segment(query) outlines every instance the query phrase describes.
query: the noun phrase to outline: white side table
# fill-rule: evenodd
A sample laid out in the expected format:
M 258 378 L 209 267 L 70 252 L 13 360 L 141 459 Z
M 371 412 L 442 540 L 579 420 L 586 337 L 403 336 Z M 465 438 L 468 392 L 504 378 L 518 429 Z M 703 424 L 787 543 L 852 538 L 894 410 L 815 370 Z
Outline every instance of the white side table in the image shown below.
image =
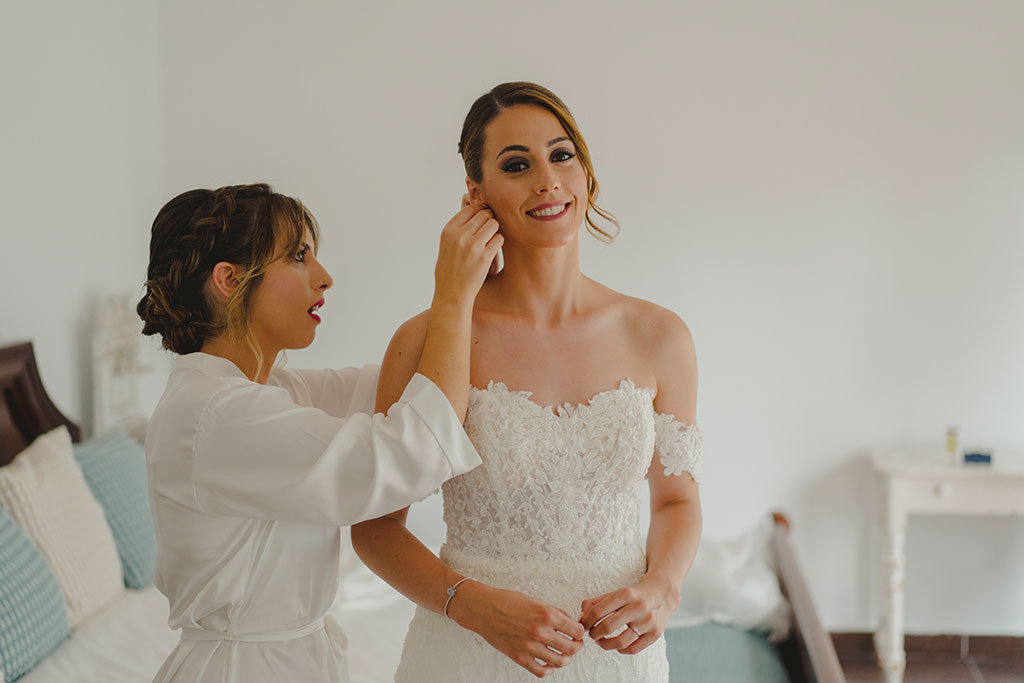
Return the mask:
M 1008 466 L 1000 461 L 1000 452 L 994 454 L 995 465 L 952 465 L 941 451 L 878 451 L 870 456 L 879 481 L 880 525 L 880 624 L 874 638 L 876 650 L 887 683 L 901 683 L 905 666 L 904 636 L 905 544 L 908 516 L 912 514 L 985 515 L 1024 514 L 1024 465 L 1015 457 Z

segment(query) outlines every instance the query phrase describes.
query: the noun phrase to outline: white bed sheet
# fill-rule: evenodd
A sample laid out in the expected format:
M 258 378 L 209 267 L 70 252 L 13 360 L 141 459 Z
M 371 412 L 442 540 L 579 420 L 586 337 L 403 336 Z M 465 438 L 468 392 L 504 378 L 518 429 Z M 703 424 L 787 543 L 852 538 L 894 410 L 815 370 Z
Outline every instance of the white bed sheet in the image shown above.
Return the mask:
M 86 620 L 74 634 L 18 682 L 21 683 L 149 683 L 167 656 L 178 642 L 178 632 L 167 627 L 168 605 L 166 598 L 153 586 L 140 591 L 128 590 L 105 609 Z M 347 597 L 336 602 L 330 612 L 346 632 L 349 642 L 350 671 L 353 683 L 380 683 L 393 680 L 406 630 L 415 606 L 381 582 L 371 593 L 365 592 L 357 598 Z
M 70 638 L 21 679 L 18 683 L 138 683 L 151 680 L 164 659 L 178 642 L 178 635 L 167 626 L 169 608 L 167 599 L 153 586 L 143 590 L 127 590 L 110 605 L 83 622 Z

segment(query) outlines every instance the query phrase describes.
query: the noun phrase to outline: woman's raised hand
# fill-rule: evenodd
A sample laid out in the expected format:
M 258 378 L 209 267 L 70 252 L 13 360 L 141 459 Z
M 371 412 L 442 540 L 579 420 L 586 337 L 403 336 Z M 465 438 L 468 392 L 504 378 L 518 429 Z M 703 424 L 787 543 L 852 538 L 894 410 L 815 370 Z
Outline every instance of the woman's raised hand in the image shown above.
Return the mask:
M 622 654 L 637 654 L 656 641 L 663 633 L 671 615 L 679 604 L 679 595 L 647 581 L 642 580 L 637 583 L 597 597 L 584 600 L 581 605 L 582 612 L 579 623 L 587 630 L 598 645 L 606 650 L 616 650 Z
M 490 210 L 477 202 L 463 207 L 445 226 L 441 234 L 439 253 L 435 271 L 435 303 L 446 301 L 471 306 L 503 242 L 503 238 L 498 232 L 498 224 Z
M 487 278 L 497 274 L 501 269 L 500 255 L 496 254 L 489 268 Z M 468 193 L 462 194 L 461 207 L 465 207 L 470 205 L 471 201 Z M 482 208 L 489 208 L 484 203 Z
M 449 614 L 460 625 L 477 633 L 491 645 L 538 678 L 542 678 L 569 664 L 573 656 L 582 648 L 584 632 L 582 625 L 557 608 L 516 591 L 497 589 L 474 581 L 464 584 L 457 599 L 453 600 Z
M 498 232 L 498 224 L 491 213 L 478 204 L 465 206 L 447 223 L 441 233 L 439 252 L 435 268 L 435 289 L 417 372 L 428 378 L 445 394 L 460 421 L 464 421 L 468 403 L 470 343 L 473 307 L 488 270 L 504 240 Z

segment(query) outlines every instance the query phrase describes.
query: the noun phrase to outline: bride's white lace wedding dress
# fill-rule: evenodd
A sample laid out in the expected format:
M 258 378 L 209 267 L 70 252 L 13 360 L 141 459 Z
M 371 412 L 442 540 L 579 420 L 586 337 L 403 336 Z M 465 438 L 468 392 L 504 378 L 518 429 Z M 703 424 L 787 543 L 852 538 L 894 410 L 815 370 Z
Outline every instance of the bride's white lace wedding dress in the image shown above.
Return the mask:
M 599 393 L 586 404 L 546 409 L 529 400 L 530 392 L 510 391 L 504 384 L 491 382 L 485 390 L 471 389 L 466 427 L 485 464 L 443 485 L 447 539 L 440 553 L 441 560 L 460 573 L 499 588 L 517 590 L 564 610 L 572 619 L 580 616 L 581 601 L 639 581 L 645 572 L 646 560 L 639 527 L 641 494 L 655 448 L 667 475 L 689 472 L 698 480 L 701 466 L 701 434 L 699 429 L 653 411 L 654 390 L 624 379 L 618 388 Z M 396 680 L 402 683 L 495 683 L 537 679 L 469 630 L 440 615 L 418 607 L 407 634 Z M 664 639 L 660 639 L 636 656 L 603 650 L 586 635 L 583 647 L 566 666 L 546 678 L 561 683 L 667 683 L 669 678 Z

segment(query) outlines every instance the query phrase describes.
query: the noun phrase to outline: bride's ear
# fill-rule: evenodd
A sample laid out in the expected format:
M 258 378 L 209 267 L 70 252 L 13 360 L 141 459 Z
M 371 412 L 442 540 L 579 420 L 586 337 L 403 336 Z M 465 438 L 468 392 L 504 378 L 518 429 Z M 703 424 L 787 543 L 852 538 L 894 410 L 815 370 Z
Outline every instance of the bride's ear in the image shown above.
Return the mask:
M 467 176 L 466 179 L 467 195 L 471 203 L 478 202 L 486 203 L 486 201 L 482 189 L 480 185 Z

